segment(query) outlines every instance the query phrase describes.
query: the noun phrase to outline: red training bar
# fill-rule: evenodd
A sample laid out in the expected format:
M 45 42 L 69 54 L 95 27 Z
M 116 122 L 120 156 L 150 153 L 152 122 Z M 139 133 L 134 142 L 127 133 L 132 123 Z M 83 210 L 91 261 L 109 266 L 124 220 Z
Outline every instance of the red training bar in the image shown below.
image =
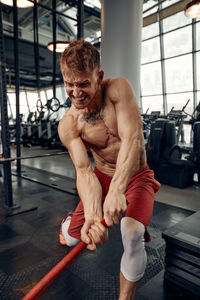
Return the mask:
M 34 299 L 52 283 L 64 269 L 78 254 L 79 253 L 87 246 L 87 244 L 81 241 L 66 255 L 66 256 L 49 271 L 33 288 L 21 299 L 24 300 L 30 300 Z M 105 227 L 106 225 L 104 218 L 101 222 Z

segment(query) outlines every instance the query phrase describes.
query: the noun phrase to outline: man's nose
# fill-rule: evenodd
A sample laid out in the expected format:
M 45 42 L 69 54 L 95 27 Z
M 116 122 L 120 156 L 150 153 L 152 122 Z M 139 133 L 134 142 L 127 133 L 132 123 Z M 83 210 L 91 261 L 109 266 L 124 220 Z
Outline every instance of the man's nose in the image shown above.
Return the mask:
M 82 92 L 80 88 L 78 87 L 74 87 L 73 91 L 73 95 L 74 97 L 78 97 L 81 96 Z

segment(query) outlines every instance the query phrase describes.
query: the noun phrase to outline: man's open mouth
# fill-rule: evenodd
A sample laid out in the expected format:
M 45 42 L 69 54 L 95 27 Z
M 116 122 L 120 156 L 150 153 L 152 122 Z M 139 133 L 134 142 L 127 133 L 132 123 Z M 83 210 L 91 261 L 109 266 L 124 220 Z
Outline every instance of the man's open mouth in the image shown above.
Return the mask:
M 82 103 L 86 100 L 87 96 L 83 96 L 85 97 L 78 98 L 74 98 L 75 103 L 77 103 L 81 104 Z

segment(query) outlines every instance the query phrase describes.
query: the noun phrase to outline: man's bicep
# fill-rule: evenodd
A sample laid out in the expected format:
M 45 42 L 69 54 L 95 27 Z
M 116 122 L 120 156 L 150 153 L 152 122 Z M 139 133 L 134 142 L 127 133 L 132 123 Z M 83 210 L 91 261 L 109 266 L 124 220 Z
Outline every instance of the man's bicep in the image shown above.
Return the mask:
M 125 86 L 127 87 L 123 89 L 119 95 L 119 98 L 117 102 L 116 100 L 115 106 L 117 121 L 118 126 L 118 130 L 120 138 L 127 137 L 134 134 L 138 135 L 138 130 L 142 129 L 141 128 L 141 117 L 139 108 L 135 97 L 133 91 L 132 91 L 130 86 Z
M 68 150 L 68 151 L 76 169 L 79 168 L 88 167 L 90 164 L 90 160 L 88 156 L 86 148 L 81 139 L 78 130 L 76 129 L 76 125 L 73 121 L 73 118 L 64 118 L 64 119 L 60 121 L 58 129 L 59 136 L 62 142 Z
M 68 145 L 68 150 L 71 158 L 76 169 L 87 168 L 91 165 L 91 163 L 85 146 L 80 137 L 79 137 L 72 139 L 70 143 Z

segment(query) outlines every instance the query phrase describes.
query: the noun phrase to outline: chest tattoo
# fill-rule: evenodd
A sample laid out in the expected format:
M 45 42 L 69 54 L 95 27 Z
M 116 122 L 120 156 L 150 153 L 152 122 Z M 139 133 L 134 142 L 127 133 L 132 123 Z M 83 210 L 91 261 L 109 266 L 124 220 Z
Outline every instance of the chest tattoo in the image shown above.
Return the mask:
M 86 112 L 84 113 L 83 114 L 83 115 L 81 119 L 81 121 L 86 121 L 88 124 L 95 125 L 98 120 L 103 120 L 103 114 L 91 113 Z
M 84 112 L 82 116 L 81 121 L 86 121 L 88 124 L 95 125 L 97 121 L 105 119 L 104 118 L 104 112 L 105 106 L 105 102 L 104 102 L 102 107 L 100 113 L 94 112 Z

